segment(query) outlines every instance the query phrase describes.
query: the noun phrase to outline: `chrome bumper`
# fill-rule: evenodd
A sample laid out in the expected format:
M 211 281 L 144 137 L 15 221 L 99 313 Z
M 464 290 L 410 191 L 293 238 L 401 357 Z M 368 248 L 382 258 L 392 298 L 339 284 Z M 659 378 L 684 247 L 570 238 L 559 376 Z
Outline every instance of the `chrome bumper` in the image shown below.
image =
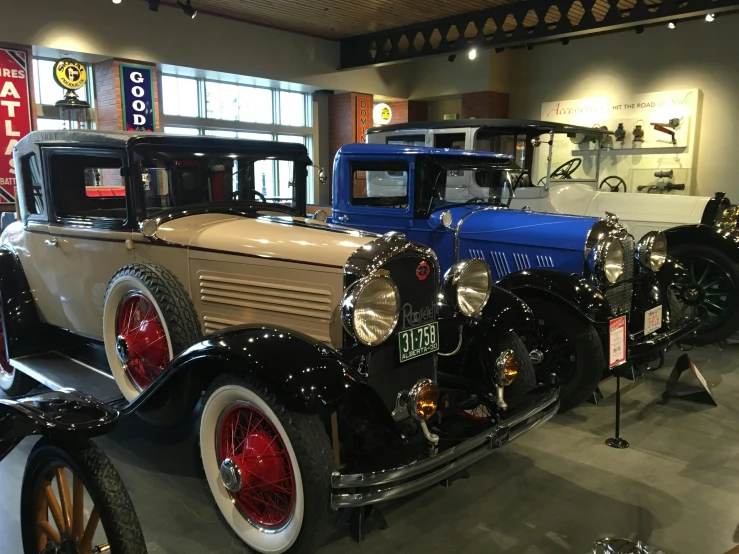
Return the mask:
M 533 406 L 495 425 L 479 435 L 440 453 L 408 465 L 372 473 L 344 474 L 337 471 L 332 473 L 331 482 L 333 489 L 331 496 L 331 507 L 336 510 L 379 503 L 414 493 L 438 482 L 460 471 L 487 456 L 497 449 L 509 443 L 528 431 L 552 418 L 559 408 L 559 389 L 552 389 L 546 397 Z

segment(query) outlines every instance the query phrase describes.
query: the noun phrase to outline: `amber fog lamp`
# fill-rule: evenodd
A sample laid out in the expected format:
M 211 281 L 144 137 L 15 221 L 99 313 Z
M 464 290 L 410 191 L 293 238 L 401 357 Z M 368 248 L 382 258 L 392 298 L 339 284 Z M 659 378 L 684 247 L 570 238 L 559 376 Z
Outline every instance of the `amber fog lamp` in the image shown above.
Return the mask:
M 497 366 L 502 383 L 506 386 L 511 385 L 518 375 L 520 367 L 520 361 L 517 355 L 511 350 L 507 350 L 502 352 L 497 361 Z
M 408 409 L 411 416 L 418 421 L 426 421 L 434 414 L 438 407 L 439 393 L 437 385 L 431 379 L 424 379 L 415 384 L 409 393 L 408 400 Z

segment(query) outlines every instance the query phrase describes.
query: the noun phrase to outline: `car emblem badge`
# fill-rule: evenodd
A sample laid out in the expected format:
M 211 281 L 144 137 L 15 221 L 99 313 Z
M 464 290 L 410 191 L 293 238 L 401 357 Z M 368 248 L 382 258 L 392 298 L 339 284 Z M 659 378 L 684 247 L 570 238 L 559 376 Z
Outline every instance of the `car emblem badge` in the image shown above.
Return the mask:
M 424 281 L 429 275 L 431 271 L 429 265 L 426 261 L 422 261 L 417 267 L 415 271 L 416 276 L 420 281 Z

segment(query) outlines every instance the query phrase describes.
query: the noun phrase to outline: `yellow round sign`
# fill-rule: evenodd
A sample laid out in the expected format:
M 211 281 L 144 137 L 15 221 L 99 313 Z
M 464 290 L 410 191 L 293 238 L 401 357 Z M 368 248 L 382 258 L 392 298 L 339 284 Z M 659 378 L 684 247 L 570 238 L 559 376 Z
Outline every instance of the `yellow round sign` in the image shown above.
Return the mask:
M 86 84 L 87 78 L 87 69 L 82 63 L 70 58 L 64 58 L 56 62 L 54 69 L 54 78 L 59 85 L 68 90 L 77 90 L 81 88 Z
M 379 103 L 374 105 L 373 112 L 373 116 L 375 125 L 381 125 L 390 124 L 392 117 L 392 111 L 389 105 L 385 103 Z

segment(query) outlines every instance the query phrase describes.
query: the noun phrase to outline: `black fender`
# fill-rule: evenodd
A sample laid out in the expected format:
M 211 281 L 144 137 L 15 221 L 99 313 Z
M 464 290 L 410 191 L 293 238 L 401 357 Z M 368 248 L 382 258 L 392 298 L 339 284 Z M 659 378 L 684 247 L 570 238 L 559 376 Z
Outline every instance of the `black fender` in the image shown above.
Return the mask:
M 0 461 L 26 436 L 43 434 L 52 437 L 80 439 L 102 435 L 110 431 L 119 416 L 119 412 L 110 406 L 90 396 L 78 392 L 54 391 L 16 400 L 0 399 Z
M 37 346 L 34 342 L 38 342 L 42 326 L 29 285 L 19 259 L 13 251 L 6 247 L 0 247 L 0 300 L 2 307 L 2 316 L 7 353 L 10 358 L 36 353 Z
M 664 297 L 668 286 L 689 286 L 693 285 L 693 280 L 687 269 L 675 259 L 668 255 L 662 267 L 656 272 L 656 277 L 663 295 Z
M 593 323 L 606 323 L 610 316 L 610 307 L 601 290 L 581 276 L 548 269 L 529 269 L 509 274 L 498 281 L 497 285 L 521 297 L 525 301 L 528 294 L 546 295 L 556 298 L 575 309 Z
M 735 263 L 739 263 L 739 235 L 733 232 L 724 230 L 708 225 L 684 225 L 675 227 L 663 231 L 667 238 L 668 254 L 673 246 L 681 244 L 692 243 L 697 243 L 703 246 L 710 245 L 720 249 L 730 257 Z
M 216 375 L 226 372 L 253 377 L 270 390 L 285 407 L 292 411 L 304 413 L 318 413 L 327 406 L 331 411 L 350 390 L 363 386 L 365 397 L 374 395 L 387 414 L 379 398 L 359 374 L 342 361 L 339 353 L 310 337 L 301 333 L 270 326 L 243 325 L 213 334 L 188 348 L 175 358 L 155 381 L 125 409 L 126 413 L 161 403 L 167 395 L 182 394 L 192 399 L 192 406 Z
M 482 313 L 484 321 L 484 326 L 488 338 L 497 339 L 514 330 L 534 331 L 536 327 L 536 321 L 532 310 L 523 300 L 511 292 L 500 286 L 494 285 L 489 299 Z

